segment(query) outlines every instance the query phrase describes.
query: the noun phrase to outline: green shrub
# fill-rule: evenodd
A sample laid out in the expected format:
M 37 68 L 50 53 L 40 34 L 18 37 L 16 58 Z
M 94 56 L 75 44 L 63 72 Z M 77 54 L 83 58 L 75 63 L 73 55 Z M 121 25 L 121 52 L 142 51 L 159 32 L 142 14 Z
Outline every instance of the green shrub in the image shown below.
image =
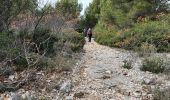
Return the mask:
M 166 16 L 170 16 L 170 15 L 164 14 L 166 15 L 156 15 L 151 17 L 141 18 L 142 21 L 137 22 L 132 25 L 131 27 L 127 27 L 126 29 L 116 27 L 115 25 L 107 23 L 101 22 L 99 21 L 94 30 L 95 36 L 95 41 L 99 42 L 98 43 L 110 46 L 127 49 L 130 50 L 135 50 L 137 47 L 138 49 L 143 46 L 143 43 L 147 43 L 154 46 L 157 53 L 158 52 L 170 52 L 170 23 L 170 18 Z M 155 18 L 155 20 L 151 20 L 154 18 Z
M 155 73 L 160 73 L 164 72 L 166 65 L 164 61 L 165 60 L 160 59 L 162 58 L 156 57 L 148 57 L 144 59 L 142 63 L 141 70 L 143 71 L 147 71 Z
M 29 65 L 29 64 L 27 60 L 26 55 L 30 57 L 28 58 L 34 61 L 32 61 L 33 63 L 36 58 L 33 56 L 40 55 L 42 55 L 44 51 L 48 53 L 48 51 L 52 49 L 53 46 L 54 45 L 49 43 L 53 40 L 50 40 L 51 38 L 50 34 L 45 32 L 49 32 L 45 30 L 46 29 L 40 31 L 39 27 L 37 31 L 36 29 L 33 33 L 30 31 L 25 29 L 15 33 L 16 32 L 12 32 L 0 33 L 0 44 L 1 46 L 0 51 L 1 57 L 0 61 L 6 60 L 4 61 L 10 61 L 11 64 L 15 64 L 13 65 L 17 67 L 15 68 L 18 70 L 22 70 L 28 67 Z M 37 45 L 39 50 L 40 50 L 39 55 L 37 51 L 37 46 L 36 48 L 35 44 Z M 48 39 L 49 37 L 49 40 L 47 41 L 44 40 Z M 30 56 L 27 54 L 33 54 Z M 48 41 L 48 45 L 47 43 Z M 25 44 L 25 48 L 24 46 Z
M 84 46 L 85 42 L 84 36 L 80 33 L 79 33 L 72 29 L 64 29 L 62 33 L 58 34 L 57 35 L 59 42 L 58 40 L 60 47 L 62 44 L 62 47 L 67 47 L 69 50 L 69 48 L 74 52 L 76 52 L 82 50 L 83 46 Z
M 113 26 L 113 27 L 108 26 L 105 24 L 101 22 L 102 23 L 98 23 L 95 28 L 94 31 L 94 33 L 95 41 L 103 45 L 112 46 L 113 46 L 113 37 L 115 36 L 115 32 L 118 30 Z
M 152 93 L 154 94 L 153 97 L 154 100 L 170 100 L 170 88 L 162 90 L 159 89 L 157 89 Z
M 123 63 L 124 63 L 122 67 L 128 69 L 132 69 L 132 61 L 124 60 Z
M 20 56 L 20 57 L 14 60 L 13 63 L 15 66 L 17 71 L 21 71 L 27 68 L 28 64 L 26 59 L 25 58 Z
M 39 47 L 40 45 L 39 51 L 41 52 L 45 50 L 47 50 L 47 54 L 49 55 L 54 53 L 53 44 L 54 46 L 54 44 L 57 40 L 54 34 L 53 36 L 52 33 L 50 29 L 41 27 L 39 28 L 38 28 L 33 32 L 32 41 L 38 45 Z
M 170 50 L 169 40 L 170 38 L 170 33 L 169 24 L 165 22 L 163 24 L 162 21 L 147 21 L 149 22 L 145 22 L 137 23 L 131 28 L 121 32 L 122 33 L 116 34 L 116 35 L 113 40 L 113 46 L 114 46 L 126 49 L 133 49 L 133 50 L 138 47 L 141 47 L 143 43 L 146 43 L 154 45 L 157 49 L 158 52 L 169 52 Z
M 56 65 L 54 60 L 51 58 L 47 57 L 44 57 L 40 58 L 36 65 L 33 67 L 36 67 L 40 70 L 50 70 L 54 69 Z
M 62 71 L 68 71 L 72 70 L 72 67 L 74 63 L 74 60 L 72 59 L 67 58 L 62 56 L 63 55 L 58 55 L 52 60 L 55 60 L 55 67 L 59 72 Z
M 16 58 L 19 54 L 21 50 L 21 48 L 14 33 L 8 32 L 9 33 L 5 32 L 7 33 L 0 33 L 0 61 L 2 61 L 6 59 L 8 59 L 8 60 Z
M 51 33 L 50 29 L 38 27 L 35 31 L 31 31 L 26 29 L 13 33 L 15 32 L 0 33 L 0 46 L 1 44 L 0 53 L 0 62 L 6 60 L 6 61 L 10 61 L 11 65 L 15 66 L 17 71 L 18 70 L 23 70 L 27 68 L 31 68 L 46 69 L 51 68 L 51 69 L 55 68 L 56 63 L 53 63 L 58 61 L 53 60 L 53 58 L 57 55 L 62 55 L 62 50 L 64 50 L 65 54 L 69 54 L 70 56 L 74 52 L 80 51 L 83 47 L 85 43 L 84 37 L 79 33 L 71 29 L 61 33 Z M 62 69 L 63 68 L 67 69 L 66 65 L 70 67 L 68 62 L 68 64 L 62 65 Z M 63 55 L 63 59 L 70 59 L 72 58 L 67 56 L 67 57 Z M 61 60 L 59 59 L 55 59 L 59 61 Z M 64 60 L 62 61 L 66 61 L 68 60 Z M 55 49 L 57 48 L 58 50 Z
M 34 68 L 43 69 L 47 67 L 51 68 L 49 67 L 51 67 L 53 63 L 50 64 L 49 61 L 50 63 L 50 58 L 43 56 L 40 55 L 36 53 L 31 53 L 27 54 L 27 60 L 26 57 L 19 57 L 13 61 L 13 63 L 15 66 L 17 71 L 21 71 L 27 68 Z
M 147 43 L 143 43 L 142 42 L 141 47 L 137 48 L 136 51 L 140 54 L 138 55 L 142 57 L 145 56 L 151 56 L 151 54 L 156 53 L 157 50 L 155 46 L 151 44 Z

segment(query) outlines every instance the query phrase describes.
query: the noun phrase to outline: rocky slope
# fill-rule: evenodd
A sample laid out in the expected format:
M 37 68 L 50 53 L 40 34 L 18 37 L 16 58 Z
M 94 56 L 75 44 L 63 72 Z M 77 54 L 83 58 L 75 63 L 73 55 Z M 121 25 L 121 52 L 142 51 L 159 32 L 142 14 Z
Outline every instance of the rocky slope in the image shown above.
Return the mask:
M 92 43 L 87 43 L 84 48 L 85 49 L 85 53 L 83 58 L 82 59 L 79 63 L 77 69 L 75 69 L 75 73 L 73 75 L 73 82 L 75 86 L 74 86 L 72 94 L 81 93 L 82 96 L 79 97 L 75 100 L 152 100 L 152 90 L 157 87 L 164 88 L 170 87 L 170 81 L 168 80 L 166 75 L 160 74 L 153 74 L 149 72 L 144 72 L 140 71 L 141 61 L 142 58 L 139 58 L 135 53 L 128 51 L 102 46 L 98 44 L 93 41 Z M 133 68 L 129 70 L 122 67 L 124 59 L 125 60 L 132 60 L 133 64 Z M 167 57 L 170 58 L 170 55 L 167 54 Z
M 29 89 L 27 90 L 19 89 L 16 93 L 10 92 L 1 95 L 1 100 L 5 99 L 6 100 L 13 100 L 26 99 L 31 100 L 35 99 L 60 100 L 152 100 L 153 98 L 152 90 L 158 87 L 162 89 L 169 88 L 170 86 L 170 81 L 167 75 L 161 74 L 153 74 L 149 72 L 144 72 L 140 71 L 141 61 L 142 58 L 139 58 L 134 52 L 117 49 L 104 46 L 100 45 L 93 41 L 91 43 L 87 42 L 84 47 L 84 51 L 83 56 L 78 58 L 79 60 L 74 68 L 72 72 L 64 72 L 60 74 L 52 73 L 54 74 L 46 75 L 44 77 L 44 72 L 36 73 L 36 77 L 43 80 L 38 82 L 38 86 L 30 91 Z M 133 68 L 129 70 L 122 67 L 124 60 L 132 60 L 133 64 Z M 39 85 L 40 83 L 46 85 L 46 86 L 39 89 L 41 85 Z M 170 57 L 170 54 L 166 54 L 168 61 Z

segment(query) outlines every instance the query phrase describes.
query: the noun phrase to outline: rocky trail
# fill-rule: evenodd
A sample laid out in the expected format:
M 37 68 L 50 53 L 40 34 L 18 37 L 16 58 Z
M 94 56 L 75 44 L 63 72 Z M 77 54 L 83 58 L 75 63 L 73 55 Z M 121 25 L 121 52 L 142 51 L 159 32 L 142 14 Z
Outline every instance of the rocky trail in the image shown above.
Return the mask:
M 88 41 L 84 47 L 85 53 L 83 57 L 76 68 L 73 73 L 73 77 L 72 79 L 74 84 L 73 91 L 71 95 L 73 95 L 77 97 L 78 98 L 74 100 L 152 100 L 152 90 L 157 87 L 164 88 L 166 88 L 170 86 L 170 81 L 166 80 L 167 76 L 159 74 L 160 75 L 153 74 L 149 72 L 144 72 L 140 71 L 141 59 L 136 54 L 132 52 L 119 49 L 115 49 L 97 44 L 97 43 L 93 41 L 89 44 Z M 124 59 L 125 60 L 132 60 L 133 64 L 133 68 L 129 70 L 122 67 Z
M 54 73 L 49 75 L 44 76 L 44 72 L 40 72 L 36 73 L 36 78 L 38 77 L 39 81 L 37 81 L 36 85 L 34 84 L 28 87 L 36 87 L 30 90 L 19 89 L 16 93 L 9 92 L 11 93 L 1 94 L 0 100 L 152 100 L 153 98 L 152 90 L 158 87 L 162 89 L 170 88 L 170 81 L 167 75 L 163 74 L 152 74 L 154 73 L 140 71 L 140 69 L 142 58 L 139 58 L 134 52 L 118 49 L 108 47 L 97 44 L 93 39 L 91 43 L 87 42 L 84 47 L 84 52 L 82 57 L 80 57 L 74 68 L 72 72 L 66 72 L 59 74 Z M 124 60 L 132 60 L 132 64 L 133 68 L 128 70 L 122 67 Z M 170 55 L 166 54 L 166 55 L 169 60 Z M 32 98 L 38 96 L 38 98 Z M 9 99 L 3 99 L 4 97 Z M 45 87 L 42 86 L 45 85 Z

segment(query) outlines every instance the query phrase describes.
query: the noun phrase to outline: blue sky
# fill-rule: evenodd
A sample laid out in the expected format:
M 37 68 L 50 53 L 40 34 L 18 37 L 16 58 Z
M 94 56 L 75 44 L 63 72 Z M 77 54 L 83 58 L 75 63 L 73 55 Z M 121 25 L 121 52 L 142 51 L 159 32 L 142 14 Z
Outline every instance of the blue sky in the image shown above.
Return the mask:
M 85 11 L 85 10 L 88 6 L 90 2 L 91 4 L 92 0 L 78 0 L 78 2 L 83 4 L 83 9 L 81 13 L 81 15 L 83 15 Z M 40 7 L 41 7 L 47 3 L 47 2 L 53 5 L 55 5 L 55 2 L 58 0 L 38 0 L 38 1 L 40 5 Z

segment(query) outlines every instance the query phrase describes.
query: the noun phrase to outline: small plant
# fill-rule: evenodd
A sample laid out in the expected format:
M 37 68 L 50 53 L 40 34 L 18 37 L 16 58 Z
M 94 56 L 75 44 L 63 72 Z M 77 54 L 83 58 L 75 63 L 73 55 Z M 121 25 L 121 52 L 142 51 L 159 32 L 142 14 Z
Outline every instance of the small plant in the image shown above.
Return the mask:
M 56 62 L 55 61 L 56 68 L 59 72 L 66 71 L 71 71 L 72 69 L 73 64 L 74 66 L 74 61 L 71 59 L 64 57 L 60 55 L 59 54 L 56 58 L 55 56 Z
M 143 71 L 147 71 L 155 73 L 162 73 L 165 69 L 165 64 L 164 60 L 158 57 L 148 57 L 143 60 L 141 70 Z
M 153 94 L 153 100 L 170 100 L 170 94 L 169 96 L 170 92 L 170 88 L 162 90 L 159 89 L 157 89 L 153 92 L 154 96 Z
M 125 60 L 123 61 L 124 65 L 121 67 L 128 69 L 132 69 L 132 61 Z
M 145 43 L 142 43 L 140 48 L 138 48 L 138 51 L 137 49 L 139 56 L 143 57 L 144 56 L 149 56 L 153 53 L 156 53 L 157 49 L 155 46 L 155 45 L 147 43 L 148 42 L 143 42 Z

